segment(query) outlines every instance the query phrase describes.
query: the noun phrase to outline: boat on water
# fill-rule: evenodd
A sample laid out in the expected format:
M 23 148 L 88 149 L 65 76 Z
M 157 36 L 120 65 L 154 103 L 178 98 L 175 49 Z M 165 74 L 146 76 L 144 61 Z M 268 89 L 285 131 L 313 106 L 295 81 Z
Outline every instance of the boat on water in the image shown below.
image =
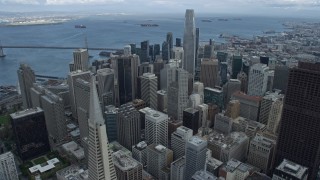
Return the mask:
M 141 27 L 158 27 L 160 25 L 156 24 L 140 24 Z
M 227 21 L 229 20 L 225 18 L 222 18 L 218 19 L 218 21 Z
M 86 26 L 81 24 L 82 25 L 75 25 L 75 28 L 86 28 Z
M 202 19 L 204 20 L 200 20 L 203 22 L 213 22 L 209 19 Z

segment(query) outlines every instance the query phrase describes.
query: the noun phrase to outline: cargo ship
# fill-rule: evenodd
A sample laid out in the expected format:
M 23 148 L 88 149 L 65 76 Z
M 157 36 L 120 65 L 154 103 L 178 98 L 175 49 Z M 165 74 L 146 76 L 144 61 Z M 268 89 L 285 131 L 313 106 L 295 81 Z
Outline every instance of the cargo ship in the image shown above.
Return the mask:
M 81 24 L 82 25 L 75 25 L 75 28 L 86 28 L 86 26 Z
M 156 24 L 140 24 L 141 27 L 158 27 L 160 25 Z

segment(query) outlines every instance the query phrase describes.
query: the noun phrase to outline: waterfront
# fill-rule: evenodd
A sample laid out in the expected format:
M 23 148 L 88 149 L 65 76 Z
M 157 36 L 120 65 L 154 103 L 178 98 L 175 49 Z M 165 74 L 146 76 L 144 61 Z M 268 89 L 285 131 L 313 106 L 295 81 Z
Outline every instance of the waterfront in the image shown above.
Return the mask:
M 144 18 L 136 16 L 90 16 L 92 17 L 83 18 L 66 22 L 62 24 L 56 24 L 36 26 L 4 26 L 0 27 L 0 39 L 3 45 L 28 45 L 51 46 L 68 46 L 85 47 L 85 35 L 87 38 L 89 47 L 121 48 L 125 45 L 131 43 L 136 43 L 139 47 L 142 40 L 149 40 L 151 44 L 157 43 L 161 44 L 165 40 L 166 32 L 173 32 L 174 38 L 181 38 L 183 33 L 184 25 L 184 16 L 174 18 L 170 17 Z M 20 63 L 28 63 L 34 70 L 36 74 L 53 76 L 66 77 L 68 70 L 68 65 L 72 58 L 72 50 L 34 49 L 4 49 L 6 56 L 5 58 L 0 59 L 0 85 L 17 85 L 17 77 L 16 72 Z M 196 26 L 200 28 L 200 41 L 207 41 L 211 38 L 218 42 L 224 42 L 219 36 L 223 33 L 233 35 L 237 35 L 244 38 L 251 38 L 256 35 L 262 35 L 264 31 L 272 29 L 277 32 L 281 32 L 285 30 L 282 23 L 288 20 L 268 17 L 240 17 L 242 20 L 236 20 L 230 17 L 228 21 L 218 21 L 218 16 L 211 16 L 209 17 L 197 17 Z M 141 27 L 140 23 L 146 23 L 159 24 L 159 27 Z M 90 55 L 94 55 L 93 59 L 102 59 L 99 56 L 99 51 L 90 51 Z M 77 24 L 84 24 L 88 28 L 73 28 Z M 212 22 L 202 22 L 201 19 L 213 19 Z

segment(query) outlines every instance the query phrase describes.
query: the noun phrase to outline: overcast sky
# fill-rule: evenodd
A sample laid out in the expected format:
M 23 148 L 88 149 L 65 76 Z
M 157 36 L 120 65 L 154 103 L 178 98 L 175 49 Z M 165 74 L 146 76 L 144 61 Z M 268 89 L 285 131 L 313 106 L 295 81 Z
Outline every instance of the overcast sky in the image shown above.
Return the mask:
M 0 0 L 0 9 L 7 11 L 41 11 L 45 10 L 60 11 L 89 11 L 99 13 L 106 12 L 141 13 L 141 12 L 152 13 L 181 13 L 185 11 L 185 9 L 190 8 L 195 9 L 195 13 L 214 13 L 237 14 L 247 14 L 270 15 L 304 16 L 303 15 L 316 17 L 320 15 L 320 0 Z

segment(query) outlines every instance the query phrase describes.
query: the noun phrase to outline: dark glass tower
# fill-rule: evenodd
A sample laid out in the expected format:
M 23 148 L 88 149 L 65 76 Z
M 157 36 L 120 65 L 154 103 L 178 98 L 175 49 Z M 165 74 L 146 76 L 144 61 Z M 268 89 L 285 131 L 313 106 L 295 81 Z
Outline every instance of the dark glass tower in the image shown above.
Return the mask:
M 242 66 L 242 56 L 235 56 L 234 54 L 232 61 L 232 74 L 231 78 L 234 79 L 236 79 L 238 74 L 241 70 Z
M 42 109 L 38 107 L 39 108 L 29 109 L 25 110 L 11 114 L 11 118 L 12 126 L 16 143 L 16 147 L 20 158 L 24 161 L 44 154 L 50 151 L 50 147 L 49 143 L 47 130 L 46 126 L 44 113 Z
M 133 100 L 132 87 L 132 65 L 133 67 L 132 62 L 130 58 L 119 58 L 117 61 L 118 70 L 117 71 L 118 74 L 119 98 L 120 105 L 124 104 Z
M 168 42 L 169 50 L 169 57 L 172 58 L 172 54 L 173 42 L 173 36 L 172 32 L 168 32 L 166 38 L 167 44 Z
M 193 130 L 193 135 L 194 135 L 198 133 L 199 125 L 199 111 L 193 108 L 188 108 L 183 111 L 183 126 L 187 127 L 188 128 Z
M 169 46 L 168 42 L 164 41 L 162 44 L 162 59 L 166 61 L 168 61 L 170 59 L 169 54 Z
M 146 41 L 141 42 L 141 46 L 140 57 L 140 61 L 141 63 L 145 62 L 149 62 L 150 61 L 149 58 L 149 42 L 148 40 Z
M 306 167 L 309 168 L 308 180 L 312 180 L 316 179 L 316 176 L 319 169 L 320 161 L 320 93 L 320 63 L 299 62 L 298 67 L 290 69 L 286 95 L 284 103 L 279 136 L 278 137 L 276 159 L 274 167 L 278 166 L 284 158 Z

